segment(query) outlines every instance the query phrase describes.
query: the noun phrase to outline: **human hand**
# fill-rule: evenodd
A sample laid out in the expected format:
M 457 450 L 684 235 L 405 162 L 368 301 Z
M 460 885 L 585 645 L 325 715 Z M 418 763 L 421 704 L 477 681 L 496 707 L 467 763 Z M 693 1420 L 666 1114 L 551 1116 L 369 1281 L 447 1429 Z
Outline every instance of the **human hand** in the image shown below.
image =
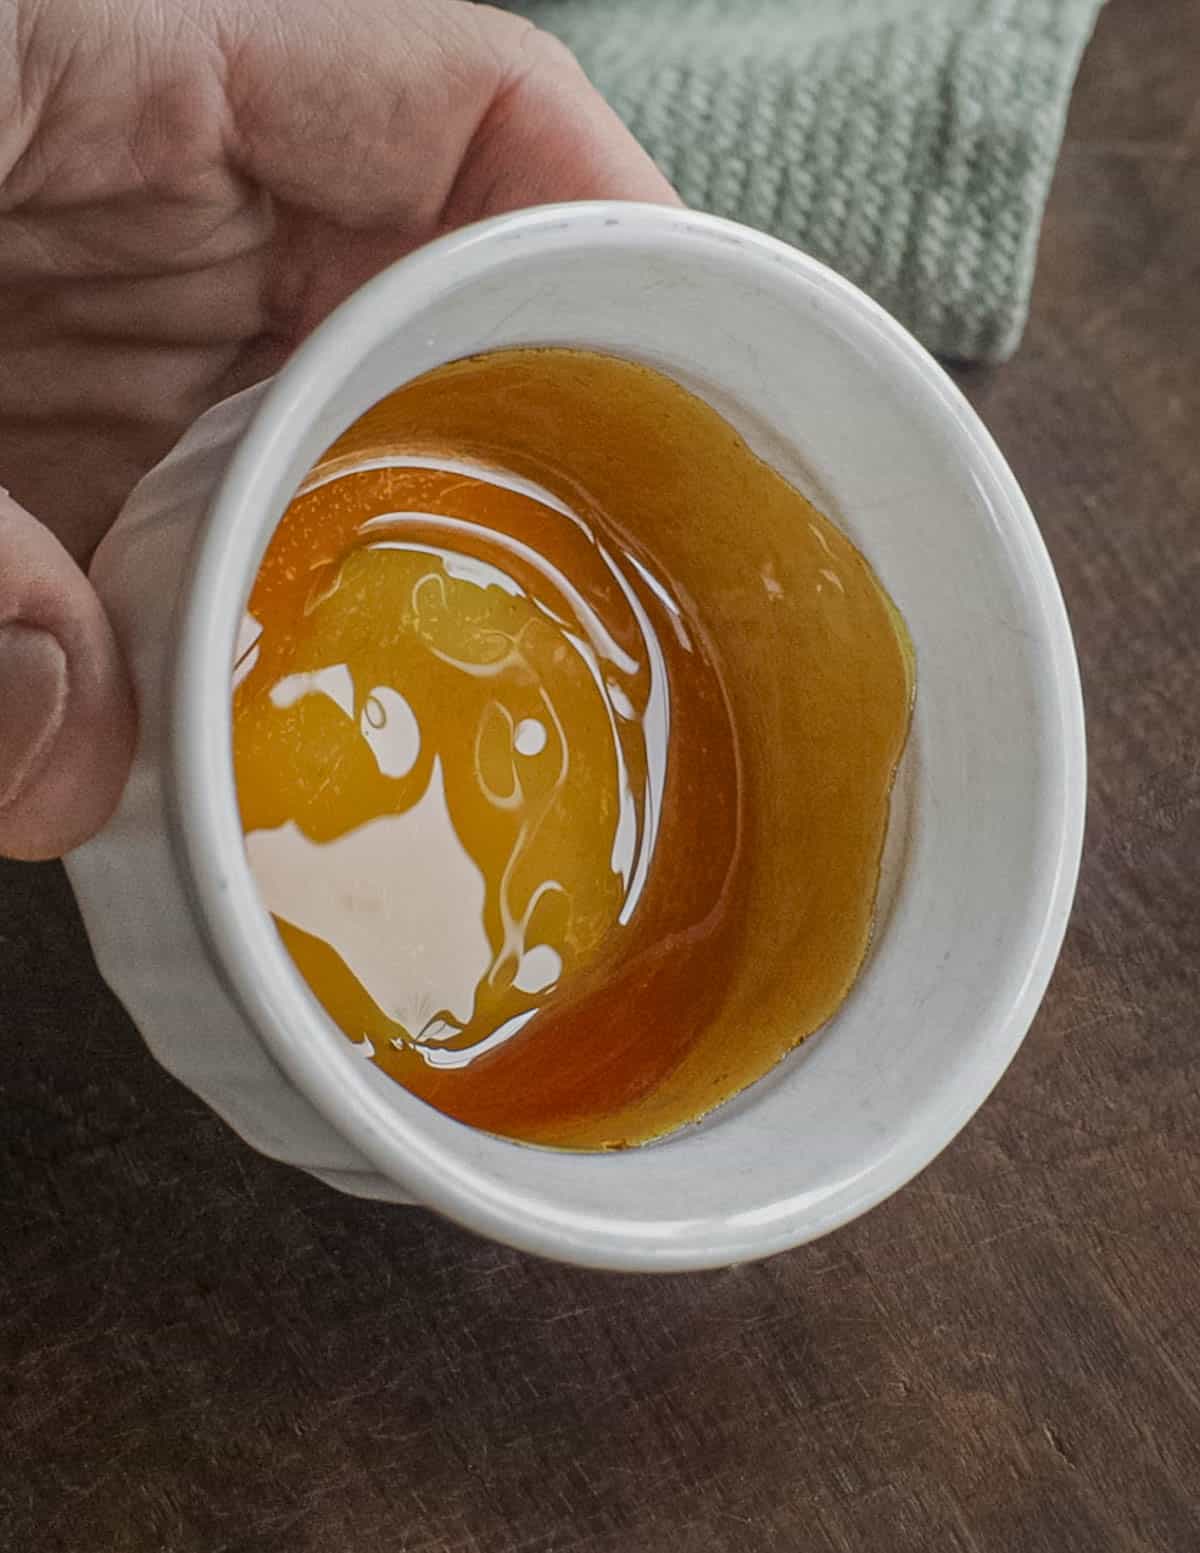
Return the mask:
M 0 474 L 18 500 L 0 494 L 0 853 L 27 858 L 54 856 L 89 837 L 111 813 L 127 774 L 136 729 L 131 690 L 104 610 L 81 569 L 134 483 L 207 405 L 273 371 L 311 328 L 372 272 L 441 232 L 492 213 L 550 200 L 603 197 L 672 201 L 672 190 L 558 44 L 509 14 L 455 0 L 167 0 L 146 6 L 99 6 L 95 0 L 0 0 L 0 87 L 12 109 L 0 132 Z

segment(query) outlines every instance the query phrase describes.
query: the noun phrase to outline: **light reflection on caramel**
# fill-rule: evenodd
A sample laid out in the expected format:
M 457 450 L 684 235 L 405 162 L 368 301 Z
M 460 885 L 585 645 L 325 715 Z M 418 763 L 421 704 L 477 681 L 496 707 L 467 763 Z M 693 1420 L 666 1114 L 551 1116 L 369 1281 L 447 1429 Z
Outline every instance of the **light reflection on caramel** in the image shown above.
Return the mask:
M 281 922 L 330 946 L 391 1025 L 389 1044 L 415 1051 L 432 1067 L 460 1067 L 521 1030 L 562 979 L 588 964 L 613 926 L 633 917 L 648 875 L 661 811 L 670 729 L 670 693 L 664 656 L 637 584 L 578 518 L 551 496 L 488 471 L 397 457 L 340 465 L 308 483 L 301 502 L 388 505 L 357 524 L 343 549 L 288 577 L 298 614 L 283 630 L 250 616 L 259 656 L 239 694 L 244 709 L 265 695 L 273 712 L 302 718 L 309 697 L 336 709 L 339 741 L 363 741 L 377 769 L 368 788 L 341 764 L 313 794 L 326 811 L 308 822 L 329 831 L 333 803 L 341 804 L 337 834 L 314 842 L 292 818 L 275 827 L 248 829 L 247 850 L 266 904 Z M 448 513 L 450 504 L 505 512 L 506 531 Z M 396 504 L 402 495 L 422 500 L 422 509 Z M 376 785 L 379 776 L 401 784 L 384 793 Z

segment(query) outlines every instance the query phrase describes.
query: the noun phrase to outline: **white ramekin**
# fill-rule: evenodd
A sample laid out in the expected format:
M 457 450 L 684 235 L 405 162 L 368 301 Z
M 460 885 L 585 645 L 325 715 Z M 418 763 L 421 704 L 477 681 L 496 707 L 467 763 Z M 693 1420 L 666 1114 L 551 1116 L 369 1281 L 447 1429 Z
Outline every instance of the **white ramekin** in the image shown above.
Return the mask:
M 294 1163 L 351 1193 L 425 1205 L 490 1237 L 579 1264 L 630 1269 L 697 1269 L 766 1255 L 822 1234 L 876 1204 L 926 1165 L 970 1117 L 1003 1072 L 1035 1014 L 1061 944 L 1078 868 L 1085 794 L 1083 718 L 1077 668 L 1060 592 L 1032 515 L 997 448 L 947 376 L 901 327 L 848 283 L 784 244 L 724 221 L 675 209 L 606 203 L 529 209 L 451 235 L 395 265 L 358 291 L 303 346 L 274 380 L 213 408 L 135 491 L 92 567 L 137 682 L 142 727 L 135 770 L 116 817 L 67 863 L 100 967 L 159 1060 L 263 1153 Z M 867 968 L 838 1016 L 756 1086 L 702 1123 L 650 1148 L 611 1155 L 566 1155 L 502 1141 L 448 1120 L 377 1072 L 333 1026 L 298 977 L 256 894 L 242 846 L 231 765 L 230 677 L 237 627 L 262 552 L 297 483 L 327 444 L 376 399 L 413 376 L 460 355 L 517 344 L 570 344 L 617 352 L 661 368 L 710 400 L 784 473 L 809 490 L 865 551 L 908 620 L 918 656 L 918 709 L 893 812 L 883 904 Z

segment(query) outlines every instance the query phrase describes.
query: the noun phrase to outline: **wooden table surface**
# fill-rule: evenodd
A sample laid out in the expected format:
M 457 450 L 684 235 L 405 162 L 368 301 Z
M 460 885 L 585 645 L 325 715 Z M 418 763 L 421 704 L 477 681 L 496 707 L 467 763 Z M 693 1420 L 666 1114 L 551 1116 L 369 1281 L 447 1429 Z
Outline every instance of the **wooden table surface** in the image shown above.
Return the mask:
M 957 1142 L 909 1188 L 848 1230 L 760 1266 L 662 1280 L 579 1273 L 480 1242 L 423 1214 L 352 1201 L 254 1155 L 154 1065 L 94 973 L 63 877 L 57 867 L 0 866 L 0 1549 L 52 1553 L 763 1553 L 779 1550 L 1143 1553 L 1200 1549 L 1200 451 L 1200 7 L 1192 0 L 1112 0 L 1086 59 L 1044 233 L 1033 319 L 1021 354 L 1005 368 L 962 374 L 966 389 L 1008 454 L 1042 522 L 1074 619 L 1089 707 L 1092 806 L 1079 897 L 1061 965 L 1031 1036 L 996 1094 Z

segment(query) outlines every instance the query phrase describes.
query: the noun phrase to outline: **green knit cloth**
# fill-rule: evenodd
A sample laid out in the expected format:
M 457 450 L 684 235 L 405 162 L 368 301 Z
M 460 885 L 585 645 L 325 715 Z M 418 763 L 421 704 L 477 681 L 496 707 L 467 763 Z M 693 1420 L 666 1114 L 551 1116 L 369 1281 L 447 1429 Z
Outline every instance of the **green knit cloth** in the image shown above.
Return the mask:
M 955 358 L 1004 359 L 1016 348 L 1026 319 L 1040 224 L 1076 69 L 1102 0 L 516 0 L 512 8 L 562 38 L 689 204 L 765 229 L 823 260 L 877 298 L 934 351 Z

